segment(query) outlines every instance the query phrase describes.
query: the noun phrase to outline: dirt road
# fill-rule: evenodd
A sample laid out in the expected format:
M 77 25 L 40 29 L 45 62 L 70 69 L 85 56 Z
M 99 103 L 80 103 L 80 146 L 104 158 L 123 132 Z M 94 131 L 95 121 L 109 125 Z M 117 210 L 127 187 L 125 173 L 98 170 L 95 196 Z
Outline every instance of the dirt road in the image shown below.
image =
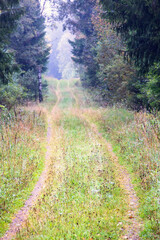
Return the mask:
M 126 205 L 127 205 L 125 210 L 120 209 L 121 215 L 118 213 L 118 222 L 115 231 L 118 237 L 114 237 L 114 227 L 108 238 L 99 237 L 95 238 L 90 237 L 89 239 L 123 239 L 138 240 L 142 224 L 138 216 L 138 198 L 134 190 L 134 187 L 131 181 L 131 177 L 126 168 L 120 164 L 118 158 L 113 151 L 111 144 L 104 139 L 102 135 L 98 130 L 97 126 L 88 118 L 86 113 L 88 110 L 87 106 L 83 105 L 80 97 L 75 90 L 74 85 L 71 80 L 65 87 L 65 83 L 60 83 L 55 90 L 57 98 L 56 104 L 54 105 L 52 110 L 48 115 L 47 146 L 45 168 L 30 197 L 26 202 L 24 206 L 16 215 L 11 224 L 9 229 L 1 240 L 9 240 L 14 238 L 19 239 L 44 239 L 37 237 L 33 238 L 29 237 L 32 235 L 26 226 L 26 221 L 28 221 L 29 215 L 32 219 L 33 208 L 39 208 L 37 201 L 43 194 L 45 188 L 49 189 L 50 195 L 53 187 L 48 185 L 54 183 L 48 179 L 55 178 L 58 184 L 55 183 L 55 193 L 59 189 L 61 185 L 65 184 L 64 177 L 69 167 L 66 163 L 67 150 L 74 142 L 69 144 L 69 138 L 65 134 L 65 128 L 64 126 L 68 120 L 62 120 L 67 117 L 74 118 L 81 123 L 81 131 L 85 131 L 86 136 L 91 139 L 90 146 L 94 141 L 99 149 L 97 155 L 98 159 L 103 157 L 103 154 L 107 154 L 109 160 L 113 166 L 113 176 L 112 176 L 119 187 L 124 199 Z M 96 174 L 96 167 L 100 173 L 99 178 L 105 170 L 102 170 L 102 163 L 95 163 L 97 164 L 94 170 Z M 57 238 L 51 237 L 45 239 L 70 239 L 58 236 Z M 89 108 L 90 115 L 94 114 L 95 109 Z M 72 239 L 87 239 L 82 236 Z M 100 191 L 98 187 L 94 189 L 95 193 Z M 74 127 L 71 125 L 72 131 L 79 126 Z M 58 158 L 54 152 L 59 152 Z M 65 160 L 63 165 L 63 161 L 59 160 L 61 158 Z M 55 171 L 50 171 L 52 167 Z M 16 238 L 16 233 L 20 234 Z M 69 207 L 66 203 L 65 208 Z M 96 222 L 96 218 L 94 215 L 93 217 Z M 61 140 L 61 144 L 57 143 Z M 64 146 L 62 146 L 62 142 L 64 142 Z M 41 221 L 37 217 L 37 221 Z M 101 236 L 97 232 L 97 236 Z M 79 172 L 80 176 L 83 173 Z M 58 196 L 56 201 L 59 201 Z M 103 205 L 101 202 L 99 206 Z M 100 180 L 95 180 L 96 182 Z M 105 160 L 104 163 L 106 165 Z M 85 198 L 87 198 L 86 194 Z

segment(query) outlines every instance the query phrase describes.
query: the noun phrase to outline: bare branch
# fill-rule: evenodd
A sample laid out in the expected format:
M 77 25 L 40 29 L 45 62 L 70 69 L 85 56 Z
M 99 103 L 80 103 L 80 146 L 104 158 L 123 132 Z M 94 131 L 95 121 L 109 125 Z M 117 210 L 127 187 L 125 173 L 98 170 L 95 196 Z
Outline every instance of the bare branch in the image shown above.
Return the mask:
M 41 14 L 42 15 L 44 11 L 46 3 L 48 0 L 45 0 L 42 7 Z

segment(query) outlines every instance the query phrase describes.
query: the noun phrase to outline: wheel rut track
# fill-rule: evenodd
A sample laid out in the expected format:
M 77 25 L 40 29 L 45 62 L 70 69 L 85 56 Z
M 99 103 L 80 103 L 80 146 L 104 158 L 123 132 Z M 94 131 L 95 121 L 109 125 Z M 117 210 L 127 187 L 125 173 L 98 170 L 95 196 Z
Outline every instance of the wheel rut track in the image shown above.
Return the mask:
M 138 217 L 138 209 L 139 207 L 138 198 L 135 193 L 133 184 L 132 184 L 130 175 L 125 167 L 120 164 L 118 158 L 113 151 L 112 146 L 102 135 L 98 130 L 96 126 L 90 122 L 84 114 L 83 110 L 81 111 L 79 107 L 79 99 L 75 95 L 72 88 L 71 89 L 68 84 L 68 90 L 70 93 L 72 98 L 75 99 L 75 106 L 72 111 L 72 113 L 83 121 L 84 125 L 90 128 L 95 135 L 103 142 L 103 144 L 115 166 L 115 176 L 121 187 L 126 195 L 128 206 L 128 212 L 126 212 L 125 220 L 126 220 L 125 230 L 123 235 L 120 239 L 140 240 L 139 235 L 141 228 L 142 223 Z M 9 229 L 1 240 L 9 240 L 13 239 L 16 235 L 23 227 L 29 215 L 29 211 L 34 205 L 37 201 L 45 186 L 45 182 L 46 182 L 49 169 L 49 160 L 51 156 L 51 150 L 49 144 L 51 140 L 52 132 L 52 116 L 56 111 L 60 102 L 62 97 L 58 86 L 56 92 L 57 99 L 56 103 L 52 110 L 51 115 L 48 120 L 47 140 L 48 144 L 46 153 L 46 157 L 45 168 L 40 177 L 29 199 L 25 203 L 24 207 L 17 213 L 11 224 Z
M 61 95 L 59 89 L 59 87 L 56 88 L 58 89 L 54 92 L 56 92 L 57 100 L 52 110 L 51 115 L 48 119 L 47 139 L 46 140 L 48 144 L 47 145 L 47 149 L 45 159 L 45 167 L 38 181 L 35 186 L 33 191 L 32 191 L 31 195 L 27 200 L 24 205 L 25 206 L 21 208 L 15 216 L 11 223 L 9 228 L 5 234 L 0 240 L 12 240 L 16 235 L 23 227 L 28 219 L 29 213 L 31 209 L 37 201 L 44 188 L 45 188 L 49 170 L 49 165 L 50 161 L 51 153 L 50 143 L 52 134 L 52 116 L 56 111 L 59 103 L 61 99 Z
M 119 159 L 113 151 L 113 149 L 111 143 L 107 142 L 107 141 L 98 130 L 96 126 L 92 124 L 85 118 L 83 114 L 79 115 L 80 119 L 85 122 L 90 129 L 96 134 L 109 154 L 110 159 L 111 159 L 114 164 L 116 181 L 119 182 L 120 187 L 124 190 L 124 194 L 126 195 L 126 199 L 128 204 L 128 211 L 126 212 L 125 221 L 126 219 L 126 224 L 124 227 L 124 233 L 121 237 L 120 239 L 138 240 L 140 239 L 139 234 L 141 230 L 142 226 L 142 222 L 140 220 L 138 216 L 139 203 L 138 198 L 135 191 L 134 190 L 134 185 L 132 184 L 131 177 L 129 173 L 126 168 L 119 163 Z
M 132 184 L 131 177 L 129 173 L 126 168 L 119 163 L 119 159 L 113 151 L 112 145 L 106 140 L 98 130 L 96 125 L 91 123 L 83 113 L 83 110 L 78 109 L 79 105 L 78 99 L 77 98 L 72 90 L 73 89 L 69 89 L 72 97 L 75 99 L 76 103 L 77 110 L 75 109 L 73 110 L 73 114 L 75 115 L 83 121 L 84 125 L 87 125 L 93 132 L 103 142 L 103 144 L 107 150 L 111 159 L 114 164 L 115 168 L 115 175 L 116 179 L 119 183 L 121 188 L 124 190 L 126 197 L 128 205 L 128 210 L 125 217 L 126 223 L 125 227 L 124 225 L 125 230 L 123 235 L 120 239 L 138 240 L 140 239 L 139 235 L 142 228 L 143 223 L 142 222 L 138 216 L 139 203 L 138 198 L 134 189 L 134 185 Z

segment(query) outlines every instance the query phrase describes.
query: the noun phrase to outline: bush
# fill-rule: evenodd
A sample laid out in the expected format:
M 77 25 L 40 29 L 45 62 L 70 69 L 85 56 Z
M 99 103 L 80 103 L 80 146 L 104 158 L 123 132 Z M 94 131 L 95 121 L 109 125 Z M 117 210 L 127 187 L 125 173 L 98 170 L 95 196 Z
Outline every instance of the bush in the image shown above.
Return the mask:
M 7 85 L 1 86 L 0 91 L 0 105 L 4 106 L 8 109 L 10 110 L 11 109 L 18 104 L 19 104 L 25 95 L 24 90 L 20 85 L 14 83 L 10 83 Z

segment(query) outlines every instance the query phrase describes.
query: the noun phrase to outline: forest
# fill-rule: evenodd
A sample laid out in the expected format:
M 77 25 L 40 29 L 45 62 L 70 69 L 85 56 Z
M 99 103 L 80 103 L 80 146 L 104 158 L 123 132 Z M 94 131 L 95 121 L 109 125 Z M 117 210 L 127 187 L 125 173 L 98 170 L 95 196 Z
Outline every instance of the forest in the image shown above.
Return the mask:
M 38 239 L 71 240 L 91 240 L 128 239 L 132 240 L 159 239 L 160 227 L 160 78 L 160 2 L 155 0 L 17 0 L 0 0 L 0 240 Z
M 54 5 L 58 4 L 57 11 L 59 16 L 52 16 L 50 20 L 55 24 L 56 18 L 63 23 L 64 30 L 67 29 L 75 36 L 69 40 L 72 47 L 72 60 L 77 73 L 81 80 L 83 87 L 97 91 L 97 98 L 110 105 L 121 103 L 134 110 L 146 109 L 150 111 L 159 110 L 160 106 L 159 67 L 159 20 L 159 5 L 158 1 L 129 1 L 125 6 L 125 1 L 94 1 L 56 1 L 51 1 Z M 38 76 L 47 71 L 47 63 L 50 53 L 50 47 L 45 37 L 45 19 L 43 15 L 39 1 L 27 1 L 2 1 L 0 18 L 1 22 L 0 67 L 0 85 L 1 91 L 0 104 L 10 108 L 19 103 L 31 100 L 42 101 L 42 94 L 40 89 L 46 90 L 48 84 L 44 81 L 38 80 Z M 54 55 L 56 63 L 56 56 Z M 86 6 L 84 11 L 84 5 Z

